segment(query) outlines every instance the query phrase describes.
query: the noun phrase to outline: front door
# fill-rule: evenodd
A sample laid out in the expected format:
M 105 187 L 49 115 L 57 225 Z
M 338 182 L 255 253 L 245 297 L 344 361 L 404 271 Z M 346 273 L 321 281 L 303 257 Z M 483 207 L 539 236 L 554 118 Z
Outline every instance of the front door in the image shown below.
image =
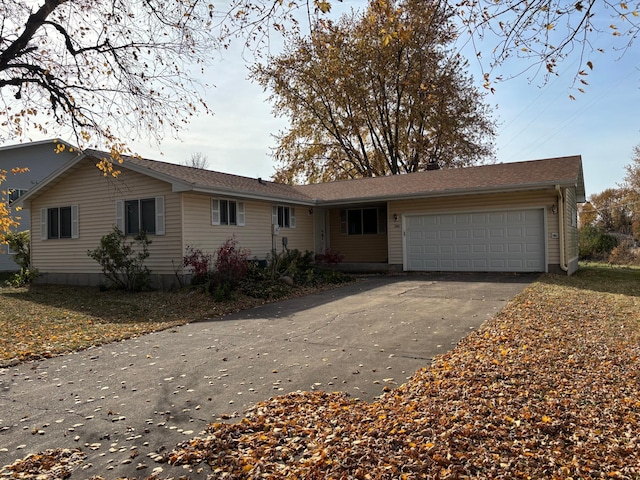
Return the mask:
M 314 250 L 316 255 L 323 254 L 328 246 L 328 235 L 326 217 L 326 210 L 321 208 L 313 208 L 314 224 Z

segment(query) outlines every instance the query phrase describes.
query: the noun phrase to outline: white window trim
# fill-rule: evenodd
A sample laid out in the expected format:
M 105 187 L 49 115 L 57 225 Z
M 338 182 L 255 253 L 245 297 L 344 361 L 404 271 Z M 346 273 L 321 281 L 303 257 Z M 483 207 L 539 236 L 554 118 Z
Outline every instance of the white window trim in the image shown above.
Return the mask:
M 295 208 L 287 205 L 273 205 L 272 208 L 272 225 L 278 225 L 282 228 L 296 228 Z M 279 225 L 278 220 L 278 208 L 285 208 L 289 209 L 289 225 L 287 226 L 283 225 Z
M 76 239 L 80 238 L 79 233 L 79 209 L 78 205 L 68 205 L 61 207 L 45 207 L 40 209 L 40 218 L 41 240 L 69 240 L 64 238 L 50 239 L 48 237 L 48 210 L 51 208 L 64 208 L 68 206 L 71 208 L 71 239 Z
M 244 227 L 246 218 L 245 213 L 245 206 L 244 202 L 232 199 L 222 198 L 211 198 L 211 224 L 214 225 L 235 226 Z M 234 202 L 236 205 L 236 224 L 221 224 L 220 217 L 221 219 L 220 210 L 220 200 L 225 200 L 228 202 Z

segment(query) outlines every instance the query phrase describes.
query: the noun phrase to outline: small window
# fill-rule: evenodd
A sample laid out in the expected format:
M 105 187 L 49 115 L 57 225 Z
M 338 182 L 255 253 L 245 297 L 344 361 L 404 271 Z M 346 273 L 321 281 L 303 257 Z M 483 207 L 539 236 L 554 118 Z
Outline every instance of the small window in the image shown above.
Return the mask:
M 374 207 L 369 208 L 342 210 L 340 213 L 341 233 L 351 235 L 365 235 L 386 233 L 386 209 L 382 208 Z
M 72 226 L 71 215 L 71 207 L 51 208 L 48 209 L 48 232 L 47 239 L 57 239 L 72 238 L 71 230 Z
M 287 206 L 274 206 L 272 212 L 272 224 L 277 225 L 282 228 L 295 228 L 296 224 L 295 212 L 295 208 Z
M 8 189 L 7 194 L 7 202 L 9 205 L 19 198 L 23 195 L 27 193 L 27 189 Z
M 212 225 L 227 225 L 244 226 L 245 222 L 244 203 L 239 201 L 223 199 L 212 199 Z
M 45 208 L 41 209 L 41 239 L 63 239 L 78 238 L 78 207 L 74 205 L 65 207 Z

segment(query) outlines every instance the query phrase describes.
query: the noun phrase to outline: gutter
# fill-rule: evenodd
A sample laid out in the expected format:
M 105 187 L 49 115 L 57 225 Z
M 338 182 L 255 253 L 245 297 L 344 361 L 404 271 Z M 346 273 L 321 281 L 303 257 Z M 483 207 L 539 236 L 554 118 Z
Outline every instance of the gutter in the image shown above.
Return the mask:
M 561 187 L 557 184 L 555 187 L 558 197 L 558 205 L 559 227 L 560 255 L 560 267 L 563 271 L 568 272 L 569 268 L 566 262 L 566 247 L 564 237 L 564 233 L 565 227 L 564 222 L 565 202 Z
M 362 204 L 392 201 L 399 201 L 416 198 L 416 197 L 427 198 L 476 195 L 479 194 L 495 194 L 525 191 L 534 191 L 551 189 L 560 186 L 552 183 L 537 183 L 539 184 L 519 185 L 504 187 L 498 187 L 448 190 L 437 192 L 428 191 L 422 192 L 412 192 L 403 194 L 379 196 L 375 197 L 354 197 L 326 200 L 316 197 L 312 198 L 317 207 L 332 207 L 341 206 L 347 204 Z M 574 184 L 567 183 L 567 187 Z

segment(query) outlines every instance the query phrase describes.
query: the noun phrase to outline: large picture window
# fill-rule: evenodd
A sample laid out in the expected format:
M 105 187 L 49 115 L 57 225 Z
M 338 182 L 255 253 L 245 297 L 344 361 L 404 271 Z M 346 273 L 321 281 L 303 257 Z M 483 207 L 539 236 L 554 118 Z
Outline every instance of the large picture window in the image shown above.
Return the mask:
M 369 208 L 362 208 L 343 210 L 340 213 L 341 227 L 341 233 L 351 235 L 358 235 L 381 234 L 386 233 L 386 209 L 382 207 L 373 207 Z
M 165 230 L 164 213 L 164 196 L 151 198 L 130 200 L 116 200 L 116 226 L 127 235 L 136 235 L 142 232 L 148 234 L 163 235 Z
M 223 199 L 212 199 L 211 208 L 211 219 L 212 225 L 229 225 L 244 226 L 245 222 L 244 203 L 233 200 Z
M 70 239 L 79 237 L 78 212 L 78 205 L 47 208 L 41 208 L 41 239 Z

